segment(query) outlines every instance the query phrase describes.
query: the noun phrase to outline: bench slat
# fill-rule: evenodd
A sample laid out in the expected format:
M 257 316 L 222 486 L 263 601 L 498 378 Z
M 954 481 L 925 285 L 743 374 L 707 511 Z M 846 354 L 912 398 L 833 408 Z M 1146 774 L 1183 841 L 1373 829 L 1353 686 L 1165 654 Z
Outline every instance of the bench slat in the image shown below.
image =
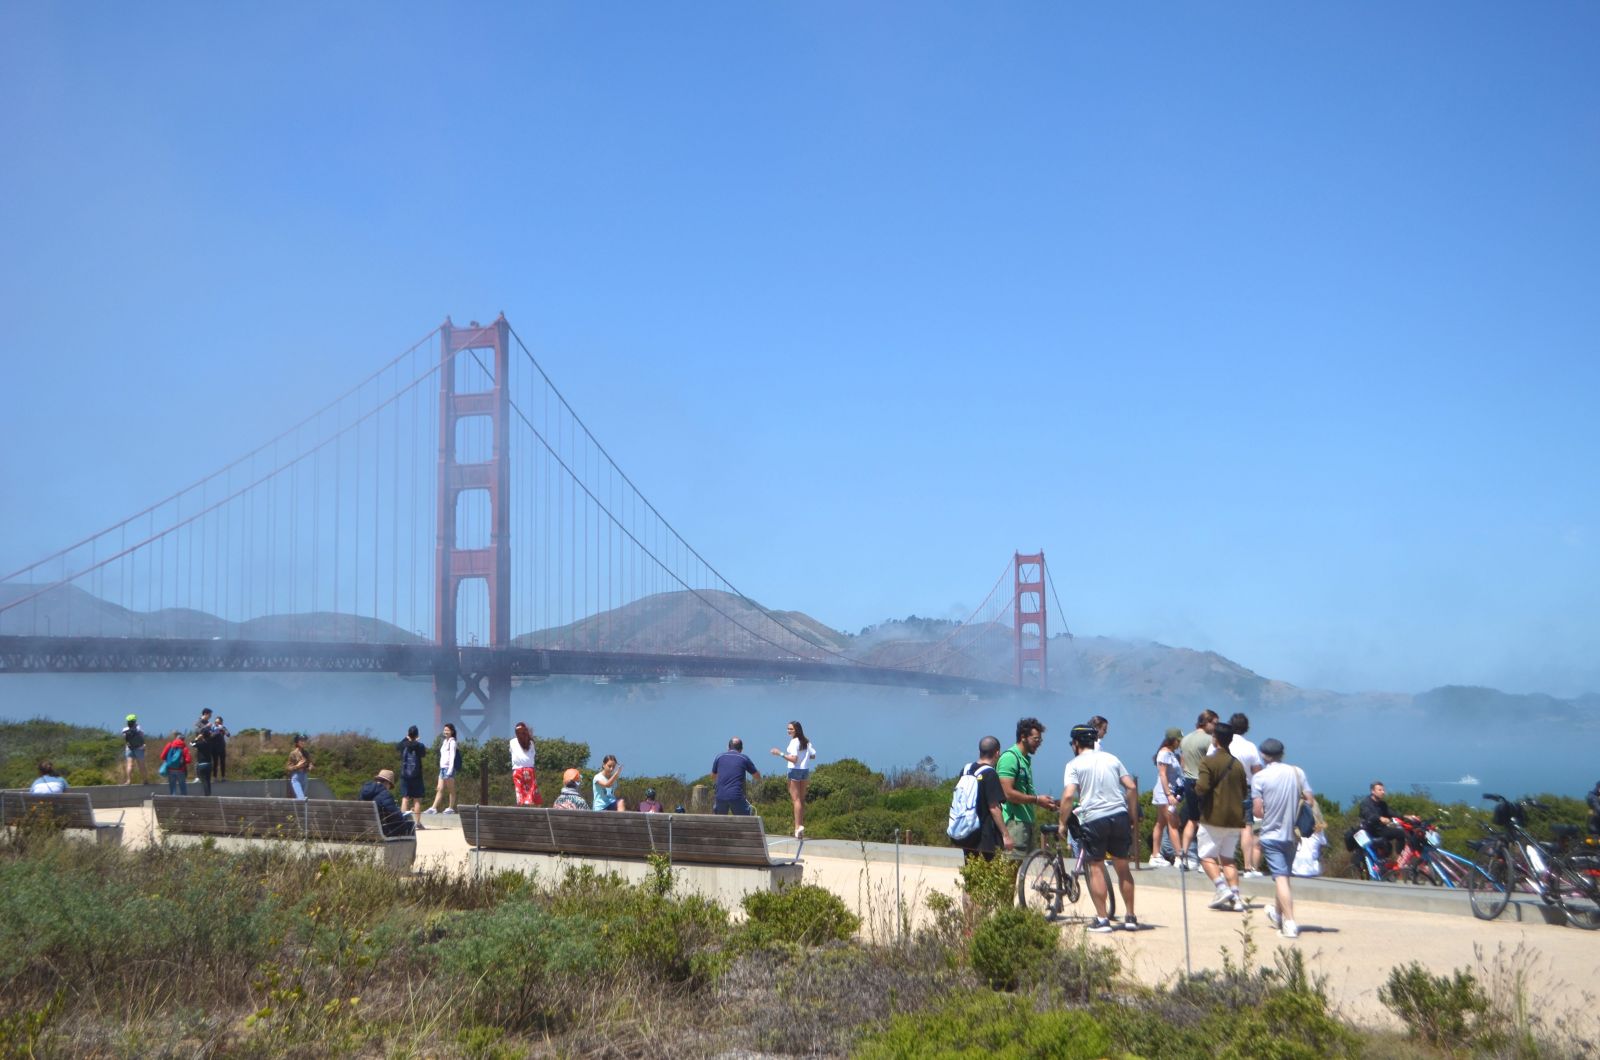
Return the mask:
M 0 819 L 10 826 L 31 815 L 43 815 L 54 819 L 61 827 L 77 829 L 93 829 L 97 827 L 90 798 L 85 793 L 37 794 L 19 791 L 0 791 Z
M 763 826 L 759 818 L 650 814 L 608 811 L 604 813 L 519 807 L 468 807 L 461 814 L 464 835 L 469 845 L 483 849 L 547 854 L 642 859 L 650 854 L 669 854 L 676 860 L 715 864 L 771 866 L 775 864 L 768 854 Z

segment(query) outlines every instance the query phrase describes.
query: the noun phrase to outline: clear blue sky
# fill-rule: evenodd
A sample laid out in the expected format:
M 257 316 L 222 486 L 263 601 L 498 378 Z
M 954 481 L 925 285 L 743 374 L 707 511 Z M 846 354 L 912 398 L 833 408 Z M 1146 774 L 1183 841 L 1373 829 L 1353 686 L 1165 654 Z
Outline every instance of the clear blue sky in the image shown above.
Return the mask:
M 1600 8 L 1592 4 L 1165 5 L 1139 13 L 1056 4 L 15 4 L 0 6 L 0 308 L 5 312 L 0 564 L 9 570 L 128 514 L 262 441 L 453 314 L 457 322 L 506 312 L 619 461 L 698 548 L 755 598 L 849 629 L 906 613 L 958 617 L 977 604 L 1013 549 L 1046 548 L 1072 629 L 1216 649 L 1267 675 L 1319 687 L 1408 691 L 1454 682 L 1563 693 L 1600 689 L 1600 502 L 1597 497 L 1600 300 Z

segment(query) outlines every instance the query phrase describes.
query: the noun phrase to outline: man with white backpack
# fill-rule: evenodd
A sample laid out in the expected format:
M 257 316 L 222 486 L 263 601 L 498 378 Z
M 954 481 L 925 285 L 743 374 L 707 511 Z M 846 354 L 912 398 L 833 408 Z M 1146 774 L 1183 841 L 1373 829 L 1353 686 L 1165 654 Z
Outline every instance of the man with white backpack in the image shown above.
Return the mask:
M 999 739 L 991 735 L 981 738 L 978 747 L 978 760 L 964 767 L 952 798 L 947 833 L 957 847 L 963 849 L 967 860 L 992 860 L 997 849 L 1014 850 L 1014 841 L 1003 823 L 1002 808 L 1005 798 L 995 766 L 1001 751 Z

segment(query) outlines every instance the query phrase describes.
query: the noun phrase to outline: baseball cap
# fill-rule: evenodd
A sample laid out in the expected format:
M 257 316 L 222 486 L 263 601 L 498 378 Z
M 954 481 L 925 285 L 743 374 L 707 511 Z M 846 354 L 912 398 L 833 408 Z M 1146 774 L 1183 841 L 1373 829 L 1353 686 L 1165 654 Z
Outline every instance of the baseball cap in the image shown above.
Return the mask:
M 1179 729 L 1175 727 L 1171 727 L 1166 730 L 1165 736 L 1167 740 L 1180 739 L 1183 737 L 1183 732 Z
M 574 767 L 566 769 L 563 775 L 563 784 L 575 784 L 581 781 L 582 774 L 580 770 Z

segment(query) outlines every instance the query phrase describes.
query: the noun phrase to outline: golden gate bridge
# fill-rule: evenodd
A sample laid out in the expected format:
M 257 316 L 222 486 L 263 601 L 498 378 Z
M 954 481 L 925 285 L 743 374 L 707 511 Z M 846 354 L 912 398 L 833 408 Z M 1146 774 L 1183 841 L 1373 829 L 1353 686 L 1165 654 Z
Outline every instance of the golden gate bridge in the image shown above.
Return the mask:
M 601 445 L 503 315 L 489 325 L 443 323 L 366 378 L 264 444 L 127 518 L 0 578 L 0 674 L 195 671 L 380 673 L 432 676 L 436 722 L 452 721 L 474 737 L 508 732 L 512 683 L 564 674 L 624 679 L 734 678 L 856 682 L 988 695 L 1048 685 L 1046 585 L 1054 594 L 1043 552 L 1013 554 L 981 605 L 933 638 L 859 643 L 799 614 L 764 607 L 739 589 L 681 535 Z

